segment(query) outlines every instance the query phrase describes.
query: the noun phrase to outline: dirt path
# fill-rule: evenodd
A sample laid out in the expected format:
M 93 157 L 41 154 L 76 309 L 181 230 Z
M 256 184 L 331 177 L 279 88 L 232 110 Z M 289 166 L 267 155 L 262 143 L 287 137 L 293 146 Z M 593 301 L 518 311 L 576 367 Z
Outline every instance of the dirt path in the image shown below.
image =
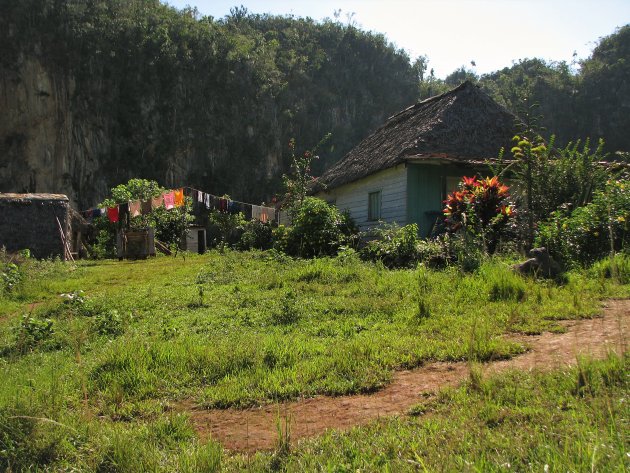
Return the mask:
M 219 441 L 230 450 L 249 452 L 273 448 L 278 438 L 276 423 L 279 415 L 283 426 L 287 415 L 290 420 L 291 440 L 322 434 L 327 429 L 345 429 L 366 423 L 376 418 L 402 413 L 421 400 L 421 393 L 433 392 L 443 387 L 456 385 L 468 377 L 468 364 L 462 363 L 431 363 L 415 370 L 397 372 L 387 387 L 373 394 L 335 397 L 320 396 L 279 405 L 272 405 L 246 410 L 205 410 L 193 409 L 189 411 L 193 424 L 202 439 L 211 437 Z M 628 330 L 630 323 L 630 300 L 610 300 L 605 303 L 602 317 L 575 321 L 564 321 L 567 332 L 563 334 L 546 333 L 535 336 L 520 336 L 516 338 L 529 346 L 531 350 L 512 359 L 485 364 L 484 373 L 496 373 L 512 368 L 527 370 L 536 369 L 551 369 L 575 363 L 577 354 L 588 354 L 599 358 L 603 357 L 611 350 L 621 353 L 628 348 Z

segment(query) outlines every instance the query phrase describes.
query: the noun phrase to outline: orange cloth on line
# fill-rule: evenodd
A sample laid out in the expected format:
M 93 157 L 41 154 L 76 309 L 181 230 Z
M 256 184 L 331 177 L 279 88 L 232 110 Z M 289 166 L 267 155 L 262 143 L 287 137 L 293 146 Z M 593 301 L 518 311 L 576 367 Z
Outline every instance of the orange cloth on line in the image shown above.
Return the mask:
M 183 189 L 179 189 L 174 191 L 174 203 L 176 207 L 183 206 L 184 204 L 184 191 Z

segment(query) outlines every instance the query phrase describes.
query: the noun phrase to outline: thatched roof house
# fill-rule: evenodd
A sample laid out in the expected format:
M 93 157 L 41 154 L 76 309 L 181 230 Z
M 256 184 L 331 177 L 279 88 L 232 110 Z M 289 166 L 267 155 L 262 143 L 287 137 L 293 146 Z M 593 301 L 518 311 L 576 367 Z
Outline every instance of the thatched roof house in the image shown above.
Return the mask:
M 469 81 L 450 91 L 415 104 L 391 117 L 378 129 L 364 140 L 318 179 L 314 189 L 316 195 L 349 211 L 363 230 L 381 221 L 394 222 L 401 224 L 417 223 L 422 234 L 428 234 L 441 210 L 446 193 L 454 189 L 461 176 L 481 171 L 486 160 L 496 159 L 501 148 L 510 149 L 516 128 L 517 118 Z
M 5 247 L 7 251 L 12 252 L 24 249 L 29 249 L 33 257 L 40 258 L 58 256 L 65 258 L 65 252 L 62 234 L 67 239 L 69 232 L 69 201 L 67 196 L 58 194 L 24 194 L 0 193 L 0 247 Z

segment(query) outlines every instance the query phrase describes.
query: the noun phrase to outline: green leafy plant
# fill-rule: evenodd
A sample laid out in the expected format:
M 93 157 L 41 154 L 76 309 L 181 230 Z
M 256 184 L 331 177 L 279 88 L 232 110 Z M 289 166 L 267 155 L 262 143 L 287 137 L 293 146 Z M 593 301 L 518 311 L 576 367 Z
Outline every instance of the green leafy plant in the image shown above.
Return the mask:
M 108 336 L 118 336 L 124 333 L 125 321 L 117 309 L 110 309 L 96 315 L 94 319 L 94 329 L 98 334 Z
M 34 317 L 28 314 L 24 314 L 21 319 L 19 324 L 15 329 L 16 336 L 17 340 L 16 345 L 20 352 L 30 349 L 48 340 L 54 335 L 53 320 L 46 318 L 42 318 Z
M 596 192 L 591 203 L 573 210 L 566 209 L 553 212 L 548 220 L 540 224 L 536 241 L 536 246 L 546 246 L 552 256 L 568 265 L 580 265 L 585 266 L 620 251 L 625 251 L 629 248 L 630 240 L 630 182 L 626 179 L 608 181 L 603 190 Z
M 320 256 L 335 255 L 339 249 L 347 240 L 342 231 L 343 227 L 347 226 L 347 219 L 343 218 L 337 208 L 329 205 L 322 200 L 312 197 L 305 197 L 300 206 L 293 210 L 292 226 L 286 228 L 286 235 L 280 236 L 287 239 L 285 250 L 289 255 L 309 258 Z
M 360 251 L 361 258 L 365 260 L 376 261 L 380 261 L 385 266 L 389 268 L 395 268 L 414 267 L 419 259 L 418 246 L 419 241 L 417 224 L 412 224 L 401 227 L 396 224 L 382 224 L 371 232 L 375 238 L 367 243 Z
M 2 290 L 8 293 L 12 291 L 23 279 L 23 274 L 19 267 L 14 263 L 5 263 L 0 266 L 0 281 L 2 284 Z

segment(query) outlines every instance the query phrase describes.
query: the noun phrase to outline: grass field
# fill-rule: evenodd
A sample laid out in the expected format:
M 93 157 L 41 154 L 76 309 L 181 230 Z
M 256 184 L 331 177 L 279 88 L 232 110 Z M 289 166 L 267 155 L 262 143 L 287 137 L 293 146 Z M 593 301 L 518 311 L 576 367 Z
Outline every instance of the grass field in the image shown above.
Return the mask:
M 627 359 L 612 358 L 602 363 L 583 362 L 592 382 L 588 392 L 574 392 L 576 372 L 535 375 L 512 374 L 446 392 L 418 411 L 429 411 L 431 415 L 387 420 L 344 434 L 333 433 L 300 446 L 298 450 L 248 458 L 226 455 L 214 442 L 200 443 L 185 415 L 175 415 L 169 406 L 184 399 L 205 407 L 243 407 L 318 394 L 337 395 L 372 391 L 387 384 L 394 371 L 437 360 L 487 361 L 521 354 L 525 347 L 502 336 L 507 333 L 563 330 L 558 320 L 596 315 L 601 297 L 630 297 L 630 287 L 572 272 L 565 285 L 527 280 L 513 274 L 504 261 L 487 261 L 475 274 L 463 274 L 454 268 L 438 272 L 425 269 L 390 271 L 378 265 L 362 263 L 352 255 L 306 261 L 291 260 L 274 253 L 228 251 L 136 262 L 80 262 L 74 265 L 51 262 L 27 262 L 27 277 L 0 300 L 0 470 L 45 469 L 83 471 L 205 471 L 223 468 L 353 471 L 357 469 L 500 470 L 542 469 L 583 470 L 593 464 L 600 470 L 622 470 L 628 466 Z

